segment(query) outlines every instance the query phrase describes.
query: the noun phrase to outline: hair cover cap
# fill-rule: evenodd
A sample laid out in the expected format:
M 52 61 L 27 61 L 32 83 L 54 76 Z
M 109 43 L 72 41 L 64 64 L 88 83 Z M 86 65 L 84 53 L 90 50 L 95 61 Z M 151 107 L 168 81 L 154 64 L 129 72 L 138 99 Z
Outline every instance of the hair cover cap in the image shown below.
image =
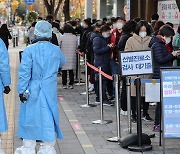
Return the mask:
M 48 22 L 44 20 L 41 20 L 40 22 L 39 20 L 35 26 L 35 30 L 34 33 L 35 35 L 40 37 L 51 38 L 52 36 L 52 25 Z

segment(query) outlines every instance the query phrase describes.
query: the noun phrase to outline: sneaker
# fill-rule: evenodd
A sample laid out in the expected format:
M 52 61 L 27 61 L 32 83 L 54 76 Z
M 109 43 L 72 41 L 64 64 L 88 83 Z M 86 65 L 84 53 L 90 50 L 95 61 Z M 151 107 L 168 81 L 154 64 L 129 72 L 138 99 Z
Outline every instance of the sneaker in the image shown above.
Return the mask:
M 100 105 L 100 101 L 95 101 L 96 106 L 97 105 Z
M 124 116 L 127 116 L 127 111 L 123 111 L 121 108 L 120 114 Z
M 112 101 L 105 100 L 104 102 L 103 100 L 103 105 L 106 106 L 114 106 L 114 103 L 110 102 Z
M 112 97 L 108 98 L 109 101 L 114 102 L 115 102 L 115 97 L 111 96 Z
M 147 121 L 153 121 L 153 120 L 149 115 L 148 113 L 147 116 L 146 114 L 143 118 L 142 116 L 142 120 L 149 122 Z
M 160 132 L 160 125 L 154 125 L 153 127 L 153 131 L 156 132 Z
M 67 85 L 63 85 L 63 89 L 67 89 L 68 88 Z
M 90 87 L 89 89 L 89 93 L 90 92 L 94 91 L 94 87 Z
M 72 89 L 73 89 L 73 85 L 69 85 L 69 88 Z
M 93 91 L 94 89 L 94 84 L 89 83 L 89 91 Z
M 132 114 L 131 120 L 133 123 L 137 123 L 137 117 L 133 115 Z

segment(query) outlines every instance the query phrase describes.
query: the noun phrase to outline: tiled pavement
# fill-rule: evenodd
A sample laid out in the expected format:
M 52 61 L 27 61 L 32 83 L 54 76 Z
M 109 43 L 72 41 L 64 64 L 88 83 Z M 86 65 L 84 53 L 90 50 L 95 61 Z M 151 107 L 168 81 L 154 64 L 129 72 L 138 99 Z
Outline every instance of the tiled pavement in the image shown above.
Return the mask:
M 117 143 L 106 142 L 107 138 L 116 136 L 116 118 L 115 107 L 104 107 L 104 115 L 105 119 L 109 120 L 113 120 L 113 123 L 105 125 L 92 124 L 92 121 L 100 119 L 100 107 L 90 108 L 81 108 L 80 105 L 85 104 L 86 100 L 85 96 L 79 93 L 84 92 L 85 88 L 84 86 L 77 86 L 72 90 L 66 89 L 68 90 L 63 90 L 59 79 L 59 84 L 58 88 L 59 94 L 59 104 L 60 118 L 61 128 L 64 135 L 65 139 L 57 142 L 56 146 L 57 154 L 114 154 L 126 154 L 133 153 L 121 148 Z M 22 145 L 22 141 L 17 138 L 17 127 L 19 108 L 19 103 L 18 96 L 16 92 L 17 74 L 17 68 L 19 64 L 18 55 L 18 51 L 24 48 L 22 45 L 21 47 L 14 49 L 10 49 L 9 51 L 11 59 L 11 65 L 12 83 L 11 87 L 12 89 L 11 93 L 7 96 L 5 96 L 6 107 L 9 124 L 9 128 L 8 132 L 2 134 L 3 148 L 7 154 L 13 154 L 13 150 Z M 171 140 L 166 141 L 167 154 L 176 154 L 180 153 L 180 144 L 179 140 Z M 153 150 L 148 152 L 143 152 L 146 154 L 162 154 L 162 147 L 159 147 L 158 144 L 159 138 L 157 133 L 156 137 L 152 140 Z M 121 128 L 123 137 L 128 134 L 125 130 L 127 127 L 127 116 L 121 116 Z M 143 132 L 148 134 L 152 134 L 152 122 L 143 122 Z M 150 107 L 150 113 L 154 119 L 154 107 Z M 94 103 L 95 95 L 90 95 L 90 102 Z M 135 132 L 136 125 L 133 125 L 134 131 Z

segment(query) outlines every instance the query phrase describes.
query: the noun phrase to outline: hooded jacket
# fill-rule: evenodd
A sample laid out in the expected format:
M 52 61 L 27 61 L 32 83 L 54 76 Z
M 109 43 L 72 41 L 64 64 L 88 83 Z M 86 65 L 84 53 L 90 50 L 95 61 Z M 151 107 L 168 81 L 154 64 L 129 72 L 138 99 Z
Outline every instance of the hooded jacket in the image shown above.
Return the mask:
M 154 67 L 154 71 L 153 78 L 158 79 L 160 79 L 160 68 L 163 67 L 169 67 L 173 65 L 173 60 L 176 58 L 170 53 L 169 53 L 164 41 L 160 39 L 155 36 L 151 39 L 151 40 L 149 44 L 149 47 L 152 48 L 153 57 Z
M 102 67 L 102 71 L 106 72 L 104 73 L 109 73 L 110 71 L 110 59 L 109 55 L 110 51 L 110 47 L 108 46 L 107 39 L 106 39 L 101 35 L 103 34 L 97 34 L 97 36 L 93 39 L 93 43 L 94 59 L 94 64 L 96 67 L 100 67 L 100 66 Z

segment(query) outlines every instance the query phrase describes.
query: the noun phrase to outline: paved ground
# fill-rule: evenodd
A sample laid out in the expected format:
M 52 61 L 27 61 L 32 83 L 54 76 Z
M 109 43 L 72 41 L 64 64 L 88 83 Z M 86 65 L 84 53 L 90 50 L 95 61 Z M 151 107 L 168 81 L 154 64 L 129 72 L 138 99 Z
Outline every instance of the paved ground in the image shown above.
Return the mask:
M 58 90 L 59 92 L 59 104 L 60 118 L 61 128 L 64 135 L 65 139 L 57 142 L 56 146 L 57 154 L 126 154 L 133 153 L 121 148 L 117 143 L 111 143 L 106 141 L 107 138 L 116 136 L 116 116 L 115 107 L 104 107 L 104 118 L 107 120 L 113 120 L 113 123 L 105 125 L 92 124 L 92 121 L 100 119 L 100 107 L 98 106 L 94 108 L 82 108 L 79 106 L 86 103 L 85 95 L 80 95 L 81 92 L 84 92 L 86 86 L 77 86 L 72 90 L 68 89 L 66 90 L 62 89 L 61 82 L 61 78 L 59 78 Z M 16 91 L 17 75 L 17 70 L 19 63 L 18 55 L 18 51 L 22 50 L 25 46 L 21 46 L 15 49 L 10 48 L 9 53 L 10 53 L 12 82 L 11 89 L 12 87 L 12 92 L 7 96 L 5 96 L 6 107 L 9 124 L 9 130 L 5 133 L 2 134 L 3 149 L 5 150 L 6 154 L 13 154 L 14 149 L 22 145 L 22 141 L 17 138 L 17 128 L 19 109 L 19 100 L 18 95 Z M 179 151 L 180 147 L 180 143 L 179 140 L 173 140 L 171 139 L 166 142 L 167 153 L 176 154 L 180 153 Z M 158 144 L 159 138 L 157 133 L 156 137 L 152 140 L 153 150 L 149 152 L 145 152 L 145 154 L 162 154 L 162 147 L 159 147 Z M 127 127 L 127 116 L 121 116 L 121 122 L 122 138 L 129 134 L 125 131 Z M 143 122 L 143 132 L 149 134 L 153 134 L 152 130 L 153 122 Z M 95 99 L 95 95 L 90 95 L 90 102 L 94 103 Z M 150 113 L 154 119 L 154 107 L 150 107 Z M 135 132 L 136 125 L 133 125 L 133 132 Z M 39 145 L 36 149 L 38 150 Z

